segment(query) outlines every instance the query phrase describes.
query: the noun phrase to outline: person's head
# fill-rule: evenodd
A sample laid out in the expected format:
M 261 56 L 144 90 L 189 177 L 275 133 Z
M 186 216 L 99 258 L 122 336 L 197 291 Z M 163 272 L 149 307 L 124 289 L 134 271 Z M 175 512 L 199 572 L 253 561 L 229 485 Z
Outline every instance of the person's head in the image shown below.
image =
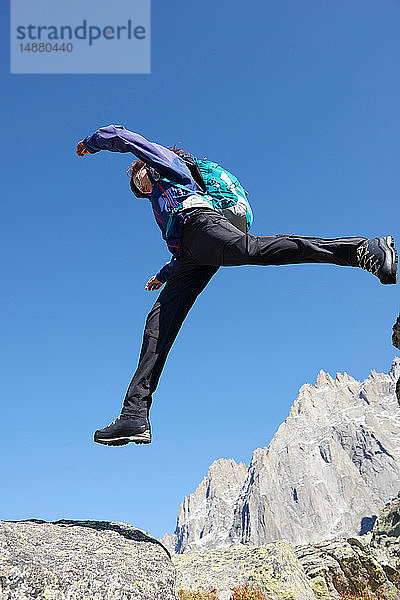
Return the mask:
M 130 177 L 130 187 L 135 196 L 139 198 L 150 198 L 153 185 L 153 179 L 149 176 L 150 170 L 141 159 L 132 162 L 126 174 Z M 175 146 L 168 148 L 173 152 L 182 158 L 190 156 L 180 148 Z
M 128 170 L 128 175 L 130 178 L 130 186 L 132 191 L 136 197 L 141 198 L 149 198 L 151 195 L 152 187 L 153 185 L 151 180 L 150 180 L 148 168 L 144 162 L 139 160 L 133 162 Z

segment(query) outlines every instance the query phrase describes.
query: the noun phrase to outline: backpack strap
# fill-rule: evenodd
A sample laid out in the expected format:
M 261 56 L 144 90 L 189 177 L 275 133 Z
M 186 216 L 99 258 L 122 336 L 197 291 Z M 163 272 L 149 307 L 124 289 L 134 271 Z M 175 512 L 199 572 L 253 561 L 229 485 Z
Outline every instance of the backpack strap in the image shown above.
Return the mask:
M 167 223 L 165 233 L 167 235 L 171 226 L 173 217 L 182 210 L 186 210 L 190 208 L 201 207 L 211 208 L 213 205 L 213 200 L 211 196 L 207 194 L 201 194 L 196 192 L 192 192 L 190 196 L 189 196 L 184 200 L 174 209 L 170 213 Z M 201 203 L 195 200 L 196 197 L 204 199 L 205 200 Z M 206 198 L 210 198 L 211 202 L 207 201 Z

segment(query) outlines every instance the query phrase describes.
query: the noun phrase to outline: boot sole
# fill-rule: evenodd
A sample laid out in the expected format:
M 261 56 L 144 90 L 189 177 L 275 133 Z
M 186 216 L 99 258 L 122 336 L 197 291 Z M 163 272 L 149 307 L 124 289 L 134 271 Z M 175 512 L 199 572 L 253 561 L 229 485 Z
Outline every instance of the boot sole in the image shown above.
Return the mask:
M 397 266 L 398 264 L 398 256 L 397 251 L 394 244 L 394 240 L 392 236 L 387 236 L 379 239 L 379 244 L 380 248 L 385 252 L 386 259 L 384 264 L 382 268 L 385 268 L 385 271 L 380 278 L 381 284 L 396 284 L 398 280 Z
M 132 436 L 124 436 L 113 438 L 94 439 L 95 442 L 105 445 L 112 446 L 119 446 L 126 445 L 131 442 L 138 444 L 147 444 L 151 443 L 151 435 L 149 431 L 147 431 L 141 434 L 136 434 Z

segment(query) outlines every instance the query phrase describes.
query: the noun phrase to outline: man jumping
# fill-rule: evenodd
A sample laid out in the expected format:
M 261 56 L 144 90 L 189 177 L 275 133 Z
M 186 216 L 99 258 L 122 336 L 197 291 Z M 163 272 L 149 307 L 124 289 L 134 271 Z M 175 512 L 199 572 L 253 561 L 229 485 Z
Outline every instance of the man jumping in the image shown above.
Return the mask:
M 227 218 L 210 203 L 200 177 L 196 176 L 183 155 L 176 149 L 168 149 L 120 126 L 112 125 L 100 129 L 78 143 L 76 153 L 80 156 L 106 150 L 134 154 L 137 159 L 132 165 L 130 172 L 130 187 L 136 196 L 150 200 L 155 219 L 173 257 L 145 286 L 145 290 L 157 290 L 166 284 L 147 316 L 138 366 L 126 393 L 121 414 L 109 425 L 95 432 L 94 442 L 115 446 L 130 443 L 151 443 L 149 413 L 153 396 L 169 351 L 190 308 L 220 266 L 255 265 L 278 265 L 308 263 L 326 263 L 344 266 L 360 267 L 378 277 L 382 284 L 397 284 L 397 254 L 392 236 L 369 239 L 360 237 L 325 239 L 292 235 L 254 236 Z

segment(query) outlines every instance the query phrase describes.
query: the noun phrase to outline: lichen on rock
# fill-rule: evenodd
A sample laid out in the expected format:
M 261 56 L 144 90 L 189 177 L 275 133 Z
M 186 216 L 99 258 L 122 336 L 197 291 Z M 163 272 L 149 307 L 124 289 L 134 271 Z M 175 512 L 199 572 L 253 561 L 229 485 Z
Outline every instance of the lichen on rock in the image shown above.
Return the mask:
M 229 597 L 229 593 L 233 588 L 248 583 L 264 592 L 270 600 L 315 600 L 316 596 L 296 556 L 292 545 L 285 541 L 278 541 L 266 545 L 255 547 L 239 545 L 226 549 L 188 553 L 171 557 L 177 569 L 177 589 L 207 591 L 211 588 L 216 588 L 219 598 Z
M 50 523 L 37 520 L 11 522 L 0 522 L 0 566 L 1 598 L 11 600 L 177 600 L 175 588 L 175 573 L 169 554 L 159 541 L 132 526 L 121 523 L 86 521 L 61 521 Z

